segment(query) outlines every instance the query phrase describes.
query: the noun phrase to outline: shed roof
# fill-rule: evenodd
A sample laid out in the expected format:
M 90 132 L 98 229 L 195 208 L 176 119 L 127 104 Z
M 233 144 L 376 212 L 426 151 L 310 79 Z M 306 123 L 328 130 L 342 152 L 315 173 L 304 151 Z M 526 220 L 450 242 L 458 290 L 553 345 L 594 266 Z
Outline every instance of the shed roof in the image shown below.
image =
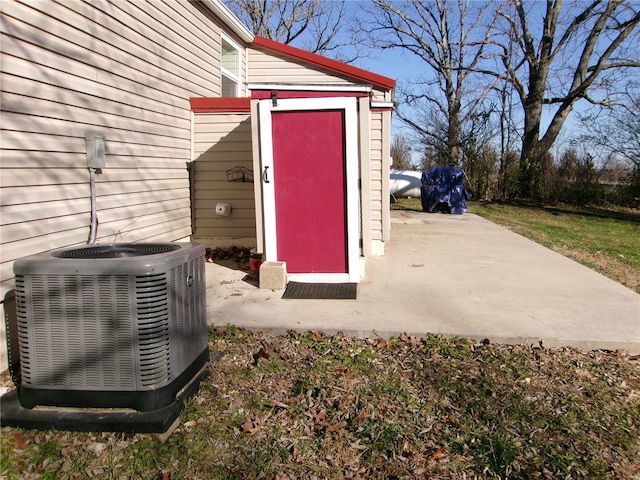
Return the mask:
M 383 90 L 391 90 L 395 88 L 396 82 L 395 80 L 339 61 L 284 44 L 256 35 L 254 35 L 253 41 L 249 46 L 265 51 L 273 53 L 323 69 L 342 76 L 372 85 Z

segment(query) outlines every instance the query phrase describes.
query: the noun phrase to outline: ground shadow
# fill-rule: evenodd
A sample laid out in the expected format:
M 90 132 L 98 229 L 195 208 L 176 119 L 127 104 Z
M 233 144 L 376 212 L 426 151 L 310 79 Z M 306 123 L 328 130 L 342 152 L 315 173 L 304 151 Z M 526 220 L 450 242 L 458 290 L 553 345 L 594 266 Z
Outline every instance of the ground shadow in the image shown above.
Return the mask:
M 229 269 L 245 272 L 246 274 L 242 280 L 250 285 L 259 287 L 258 272 L 251 270 L 250 257 L 251 253 L 250 248 L 233 246 L 231 247 L 206 248 L 206 255 L 207 261 L 215 263 Z

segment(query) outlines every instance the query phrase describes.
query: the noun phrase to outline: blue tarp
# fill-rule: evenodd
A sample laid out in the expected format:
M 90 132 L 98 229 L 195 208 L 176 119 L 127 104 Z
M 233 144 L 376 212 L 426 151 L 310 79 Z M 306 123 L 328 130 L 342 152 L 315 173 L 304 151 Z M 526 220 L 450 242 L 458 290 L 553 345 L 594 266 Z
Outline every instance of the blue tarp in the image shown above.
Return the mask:
M 421 202 L 424 211 L 431 212 L 439 211 L 454 214 L 461 214 L 467 211 L 466 200 L 471 197 L 464 187 L 464 174 L 461 168 L 449 166 L 442 166 L 434 168 L 423 173 L 421 179 Z

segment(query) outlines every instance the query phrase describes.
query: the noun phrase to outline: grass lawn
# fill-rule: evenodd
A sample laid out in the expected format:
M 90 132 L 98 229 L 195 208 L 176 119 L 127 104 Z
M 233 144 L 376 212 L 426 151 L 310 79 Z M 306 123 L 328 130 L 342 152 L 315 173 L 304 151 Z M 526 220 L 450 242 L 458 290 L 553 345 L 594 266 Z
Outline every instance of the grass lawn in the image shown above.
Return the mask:
M 197 394 L 188 401 L 179 426 L 163 444 L 154 434 L 39 432 L 2 427 L 0 473 L 1 478 L 102 479 L 365 479 L 412 478 L 465 479 L 480 478 L 608 479 L 637 478 L 640 472 L 640 359 L 621 352 L 583 352 L 569 348 L 547 349 L 540 346 L 515 346 L 476 344 L 466 339 L 445 339 L 439 336 L 365 340 L 312 332 L 273 336 L 227 327 L 212 327 L 208 345 L 216 360 Z
M 459 338 L 435 336 L 368 340 L 310 332 L 276 336 L 242 330 L 229 325 L 210 328 L 209 346 L 213 359 L 209 375 L 196 395 L 187 401 L 177 429 L 163 442 L 154 434 L 89 433 L 0 429 L 0 478 L 17 479 L 300 479 L 479 479 L 483 478 L 522 479 L 640 479 L 640 356 L 618 351 L 582 351 L 571 348 L 546 348 L 542 345 L 496 345 Z M 566 254 L 591 263 L 606 274 L 638 290 L 638 214 L 631 212 L 614 212 L 592 209 L 518 207 L 471 203 L 471 211 L 502 224 Z M 392 207 L 420 209 L 418 198 Z
M 574 207 L 565 205 L 545 206 L 503 204 L 499 203 L 468 202 L 469 211 L 490 220 L 577 261 L 640 293 L 640 211 L 634 210 L 609 209 L 594 207 Z M 417 199 L 402 199 L 391 208 L 422 211 L 419 198 Z

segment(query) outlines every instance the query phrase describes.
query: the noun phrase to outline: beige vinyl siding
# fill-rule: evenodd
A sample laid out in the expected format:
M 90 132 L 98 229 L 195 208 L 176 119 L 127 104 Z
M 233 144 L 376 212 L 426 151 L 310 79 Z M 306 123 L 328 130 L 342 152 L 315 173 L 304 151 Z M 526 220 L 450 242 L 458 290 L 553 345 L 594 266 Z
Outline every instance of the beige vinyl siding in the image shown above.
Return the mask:
M 390 178 L 391 156 L 391 110 L 386 110 L 381 112 L 382 118 L 381 165 L 381 178 L 385 180 L 381 182 L 381 197 L 382 229 L 383 241 L 390 240 L 391 230 L 390 203 Z
M 249 74 L 249 83 L 303 84 L 318 85 L 355 85 L 347 80 L 334 74 L 310 67 L 306 64 L 300 63 L 296 63 L 294 60 L 252 48 L 248 48 Z
M 185 0 L 151 1 L 25 1 L 1 0 L 2 20 L 1 86 L 2 92 L 0 190 L 1 220 L 0 276 L 2 297 L 13 285 L 12 260 L 37 252 L 86 242 L 89 234 L 90 212 L 89 172 L 86 167 L 86 133 L 105 136 L 106 168 L 97 177 L 98 241 L 172 241 L 187 238 L 192 234 L 190 193 L 191 127 L 190 97 L 219 96 L 220 25 L 202 5 Z
M 195 184 L 194 221 L 195 232 L 193 237 L 198 241 L 213 247 L 221 243 L 253 243 L 255 247 L 256 229 L 254 186 L 251 182 L 228 182 L 226 171 L 235 167 L 243 167 L 253 171 L 250 114 L 239 114 L 211 113 L 213 114 L 195 114 L 194 171 Z M 232 211 L 231 216 L 218 216 L 215 211 L 216 203 L 230 203 Z
M 382 160 L 383 134 L 383 112 L 377 111 L 371 112 L 371 150 L 370 152 L 371 158 L 371 234 L 373 240 L 383 240 L 383 205 L 382 192 L 383 178 L 382 174 L 383 168 Z
M 371 93 L 371 101 L 374 102 L 389 102 L 393 101 L 393 91 L 386 90 L 384 91 L 373 89 Z
M 242 68 L 241 77 L 242 81 L 240 86 L 241 92 L 241 97 L 247 97 L 251 95 L 248 88 L 249 78 L 249 71 L 250 69 L 248 57 L 249 57 L 248 50 L 249 49 L 245 49 L 241 58 L 241 70 Z M 239 40 L 237 43 L 242 44 Z

